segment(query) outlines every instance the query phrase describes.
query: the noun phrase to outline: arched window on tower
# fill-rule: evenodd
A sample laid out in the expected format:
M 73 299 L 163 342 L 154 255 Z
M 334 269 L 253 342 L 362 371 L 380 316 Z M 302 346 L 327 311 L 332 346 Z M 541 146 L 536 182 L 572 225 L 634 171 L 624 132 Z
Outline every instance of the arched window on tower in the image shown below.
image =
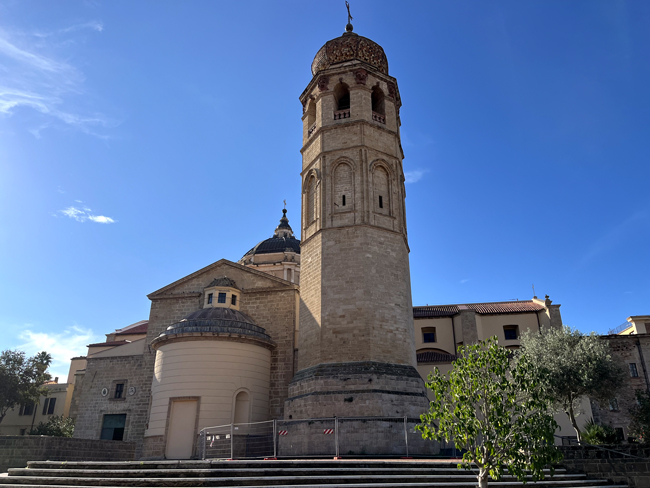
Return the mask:
M 372 90 L 371 96 L 372 108 L 372 118 L 376 121 L 385 124 L 385 97 L 383 92 L 379 86 L 374 86 Z
M 390 193 L 389 177 L 385 168 L 381 166 L 377 166 L 373 173 L 374 203 L 373 207 L 375 212 L 387 215 L 390 215 Z
M 338 212 L 352 210 L 353 178 L 353 172 L 351 166 L 346 163 L 339 163 L 334 170 L 333 187 L 334 199 L 333 197 L 334 206 L 333 211 Z
M 308 138 L 312 135 L 316 128 L 316 102 L 313 100 L 309 100 L 307 108 L 307 116 Z
M 235 397 L 235 401 L 233 419 L 233 423 L 246 423 L 250 422 L 250 396 L 248 392 L 244 391 L 240 391 Z
M 307 219 L 307 225 L 310 225 L 316 218 L 316 179 L 313 175 L 309 177 L 307 188 L 306 196 L 307 200 L 306 205 L 307 213 L 306 217 Z
M 336 108 L 334 114 L 334 120 L 349 118 L 350 116 L 350 93 L 348 85 L 344 83 L 340 82 L 336 86 L 334 90 L 334 94 L 336 103 Z

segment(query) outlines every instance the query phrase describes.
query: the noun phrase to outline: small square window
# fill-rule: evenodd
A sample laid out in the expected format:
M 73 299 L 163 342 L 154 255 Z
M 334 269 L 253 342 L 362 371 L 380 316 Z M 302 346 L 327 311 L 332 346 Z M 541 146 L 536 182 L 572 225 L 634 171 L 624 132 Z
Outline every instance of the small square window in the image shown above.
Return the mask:
M 207 298 L 207 302 L 208 304 L 212 304 L 213 302 L 213 293 L 209 293 Z
M 638 372 L 637 368 L 636 363 L 629 363 L 629 365 L 630 373 L 631 377 L 638 377 Z
M 115 386 L 115 392 L 114 397 L 115 399 L 119 399 L 123 398 L 124 388 L 124 384 L 122 383 L 117 383 Z
M 423 342 L 426 343 L 432 343 L 436 342 L 436 332 L 435 327 L 427 327 L 429 328 L 424 328 L 422 329 L 423 337 Z
M 226 302 L 226 293 L 224 292 L 220 292 L 218 295 L 218 303 L 222 303 L 225 304 Z
M 518 337 L 518 327 L 515 325 L 507 325 L 509 326 L 504 326 L 504 334 L 505 340 L 516 340 Z
M 617 399 L 616 398 L 612 398 L 609 402 L 609 410 L 612 411 L 619 411 Z
M 234 306 L 238 305 L 237 304 L 237 295 L 233 294 L 231 298 L 231 304 Z
M 20 410 L 19 415 L 23 415 L 26 416 L 31 415 L 34 413 L 34 409 L 35 405 L 33 403 L 29 403 L 31 404 L 22 405 Z
M 342 206 L 346 206 L 346 196 L 344 195 L 342 195 Z

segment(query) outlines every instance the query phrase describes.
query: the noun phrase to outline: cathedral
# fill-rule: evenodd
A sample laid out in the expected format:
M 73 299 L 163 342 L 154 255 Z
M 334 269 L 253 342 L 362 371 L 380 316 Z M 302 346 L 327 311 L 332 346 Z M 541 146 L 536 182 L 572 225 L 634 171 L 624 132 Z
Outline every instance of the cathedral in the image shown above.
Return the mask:
M 197 455 L 197 436 L 203 427 L 281 419 L 304 419 L 342 417 L 418 417 L 429 406 L 423 378 L 435 365 L 450 366 L 459 345 L 495 335 L 508 346 L 517 348 L 519 329 L 561 325 L 559 306 L 536 297 L 530 301 L 419 307 L 412 306 L 402 147 L 400 139 L 400 95 L 397 80 L 389 74 L 388 60 L 381 45 L 355 33 L 350 23 L 342 35 L 325 43 L 311 64 L 312 79 L 301 95 L 303 130 L 300 181 L 302 191 L 301 240 L 296 239 L 285 208 L 272 236 L 254 246 L 236 262 L 222 259 L 153 292 L 149 319 L 110 333 L 104 343 L 90 344 L 87 357 L 74 358 L 69 383 L 75 383 L 69 413 L 76 418 L 75 438 L 130 440 L 137 444 L 137 456 L 144 459 L 187 459 Z

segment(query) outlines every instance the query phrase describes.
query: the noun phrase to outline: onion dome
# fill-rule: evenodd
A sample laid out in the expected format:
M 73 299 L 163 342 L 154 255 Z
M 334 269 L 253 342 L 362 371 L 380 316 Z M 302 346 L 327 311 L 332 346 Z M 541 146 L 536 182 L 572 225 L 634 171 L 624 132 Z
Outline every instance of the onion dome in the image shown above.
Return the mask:
M 314 75 L 337 64 L 353 60 L 358 60 L 368 64 L 387 75 L 388 73 L 388 61 L 383 49 L 380 45 L 369 39 L 352 32 L 352 27 L 349 23 L 346 28 L 347 31 L 341 36 L 327 42 L 317 53 L 313 61 L 311 69 L 313 75 Z
M 181 337 L 189 336 L 235 338 L 261 343 L 268 347 L 272 347 L 276 345 L 264 328 L 258 326 L 251 317 L 244 313 L 230 308 L 203 308 L 188 315 L 179 322 L 168 327 L 152 342 L 152 346 L 156 346 L 165 341 Z
M 276 228 L 272 237 L 259 243 L 245 254 L 241 259 L 255 255 L 288 252 L 300 254 L 300 241 L 293 236 L 293 231 L 286 216 L 287 210 L 283 208 L 283 215 L 278 226 Z

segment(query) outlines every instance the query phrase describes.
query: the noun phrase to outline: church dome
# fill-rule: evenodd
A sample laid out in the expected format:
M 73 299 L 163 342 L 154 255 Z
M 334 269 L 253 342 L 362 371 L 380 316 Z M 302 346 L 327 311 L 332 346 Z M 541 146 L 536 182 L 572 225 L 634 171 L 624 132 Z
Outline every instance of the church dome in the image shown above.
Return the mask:
M 289 220 L 286 216 L 287 210 L 283 208 L 283 215 L 278 226 L 276 228 L 273 236 L 260 242 L 243 256 L 242 259 L 256 255 L 286 252 L 300 254 L 300 241 L 293 236 L 293 231 L 289 224 Z
M 359 60 L 372 66 L 384 74 L 388 74 L 388 61 L 383 49 L 380 45 L 369 39 L 351 32 L 351 25 L 348 24 L 349 31 L 338 37 L 327 42 L 317 53 L 313 61 L 311 69 L 313 75 L 334 65 L 353 60 Z
M 156 343 L 182 335 L 199 333 L 213 335 L 241 336 L 272 344 L 271 337 L 266 333 L 265 329 L 256 325 L 253 319 L 246 314 L 235 309 L 218 307 L 211 307 L 198 310 L 188 315 L 179 322 L 168 327 L 153 341 Z

